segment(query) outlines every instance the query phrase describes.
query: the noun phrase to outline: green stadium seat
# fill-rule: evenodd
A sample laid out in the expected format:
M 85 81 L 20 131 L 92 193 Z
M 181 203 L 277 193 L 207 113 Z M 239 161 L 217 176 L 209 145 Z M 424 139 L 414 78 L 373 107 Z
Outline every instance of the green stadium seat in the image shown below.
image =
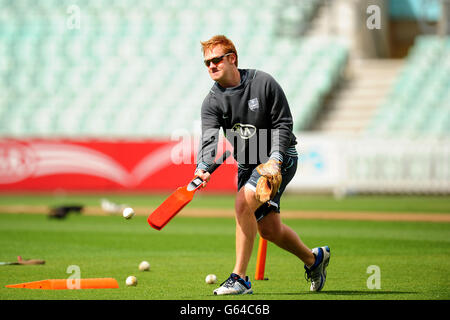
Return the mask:
M 321 106 L 320 102 L 336 81 L 340 70 L 345 63 L 348 48 L 332 38 L 317 40 L 303 39 L 293 40 L 277 36 L 277 15 L 282 8 L 280 3 L 265 0 L 255 7 L 252 0 L 237 0 L 218 2 L 214 7 L 208 6 L 201 0 L 186 0 L 181 6 L 179 1 L 107 0 L 50 0 L 34 2 L 1 0 L 0 18 L 0 82 L 6 84 L 0 93 L 0 116 L 13 120 L 7 122 L 0 119 L 2 136 L 7 134 L 82 136 L 99 135 L 138 136 L 167 135 L 187 121 L 198 119 L 202 101 L 212 83 L 201 63 L 200 40 L 205 40 L 217 32 L 227 34 L 237 45 L 240 56 L 240 68 L 257 68 L 270 73 L 281 83 L 290 102 L 293 113 L 299 117 L 299 128 L 307 127 Z M 319 1 L 298 4 L 294 18 L 306 24 Z M 81 11 L 81 28 L 73 31 L 67 27 L 67 7 L 77 5 Z M 5 92 L 15 92 L 2 101 Z M 183 73 L 178 69 L 183 62 Z
M 388 126 L 390 135 L 400 135 L 412 137 L 420 137 L 421 135 L 429 137 L 442 137 L 448 134 L 445 129 L 448 124 L 448 114 L 443 113 L 439 110 L 440 106 L 448 104 L 450 96 L 449 91 L 450 75 L 447 62 L 449 54 L 447 47 L 448 39 L 434 36 L 418 36 L 408 55 L 406 64 L 397 78 L 387 99 L 379 109 L 377 114 L 368 127 L 368 134 L 382 131 Z

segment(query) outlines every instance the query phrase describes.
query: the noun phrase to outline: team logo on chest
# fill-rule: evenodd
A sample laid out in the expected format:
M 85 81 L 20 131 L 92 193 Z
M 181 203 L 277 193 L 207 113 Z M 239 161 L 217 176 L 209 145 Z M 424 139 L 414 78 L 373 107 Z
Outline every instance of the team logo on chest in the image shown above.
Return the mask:
M 248 101 L 248 106 L 251 111 L 255 111 L 259 109 L 259 103 L 258 98 L 254 98 Z
M 256 127 L 252 125 L 248 124 L 245 124 L 237 123 L 232 127 L 231 131 L 239 134 L 239 136 L 243 139 L 248 139 L 252 137 L 256 132 Z

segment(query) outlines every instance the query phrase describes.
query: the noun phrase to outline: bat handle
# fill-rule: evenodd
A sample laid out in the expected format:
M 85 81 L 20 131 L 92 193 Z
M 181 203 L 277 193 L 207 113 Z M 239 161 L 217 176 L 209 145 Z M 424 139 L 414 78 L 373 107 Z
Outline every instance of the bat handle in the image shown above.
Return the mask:
M 210 166 L 210 168 L 206 171 L 209 172 L 211 174 L 223 163 L 224 163 L 227 158 L 231 155 L 231 153 L 228 149 L 227 151 L 223 153 L 221 157 L 221 161 L 217 161 Z

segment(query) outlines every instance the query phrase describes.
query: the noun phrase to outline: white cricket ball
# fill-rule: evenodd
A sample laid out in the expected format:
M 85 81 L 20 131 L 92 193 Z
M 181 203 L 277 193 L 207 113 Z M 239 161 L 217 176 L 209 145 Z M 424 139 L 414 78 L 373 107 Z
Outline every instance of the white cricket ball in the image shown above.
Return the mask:
M 134 210 L 132 208 L 128 207 L 126 208 L 124 208 L 123 213 L 123 217 L 126 219 L 131 219 L 135 214 Z
M 212 274 L 210 274 L 206 276 L 205 281 L 208 284 L 213 284 L 217 282 L 217 278 L 216 275 Z
M 148 271 L 150 270 L 150 266 L 149 262 L 145 261 L 142 261 L 139 265 L 139 270 L 142 271 Z
M 137 284 L 137 278 L 134 276 L 130 276 L 126 278 L 126 285 L 129 286 L 136 286 Z

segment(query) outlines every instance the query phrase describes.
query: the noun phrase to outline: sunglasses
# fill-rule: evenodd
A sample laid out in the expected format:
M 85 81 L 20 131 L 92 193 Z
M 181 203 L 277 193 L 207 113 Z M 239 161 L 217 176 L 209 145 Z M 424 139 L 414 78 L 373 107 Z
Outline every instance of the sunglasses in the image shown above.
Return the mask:
M 232 54 L 232 52 L 225 54 L 221 56 L 212 58 L 208 60 L 204 60 L 204 62 L 207 68 L 208 67 L 209 67 L 211 62 L 212 62 L 216 65 L 222 61 L 224 57 L 225 57 Z

